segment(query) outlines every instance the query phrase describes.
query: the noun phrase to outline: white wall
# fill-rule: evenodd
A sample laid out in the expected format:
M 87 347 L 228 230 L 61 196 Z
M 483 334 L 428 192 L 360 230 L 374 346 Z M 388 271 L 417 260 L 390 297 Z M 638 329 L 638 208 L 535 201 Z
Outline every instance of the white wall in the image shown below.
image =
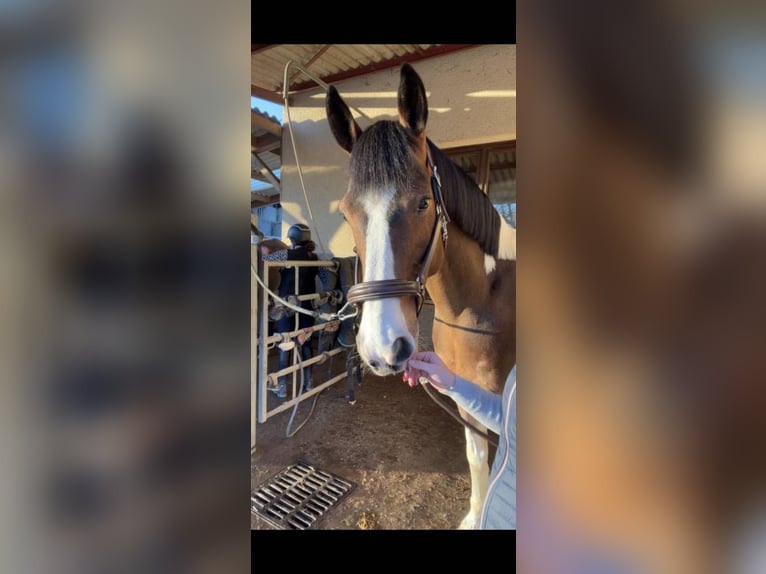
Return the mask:
M 417 62 L 412 65 L 425 83 L 429 106 L 427 134 L 434 143 L 443 148 L 516 139 L 516 45 L 487 45 Z M 348 154 L 337 145 L 326 120 L 323 89 L 317 89 L 294 96 L 291 101 L 290 114 L 308 197 L 321 239 L 327 249 L 335 256 L 352 256 L 353 241 L 350 230 L 338 211 L 338 204 L 347 187 Z M 373 119 L 397 119 L 396 94 L 399 81 L 398 67 L 334 84 L 349 106 L 356 106 Z M 301 222 L 311 225 L 320 257 L 322 249 L 312 225 L 298 176 L 289 131 L 285 125 L 283 130 L 282 175 L 283 236 L 292 223 Z M 364 129 L 371 123 L 352 110 L 360 126 Z M 289 121 L 285 112 L 283 121 Z

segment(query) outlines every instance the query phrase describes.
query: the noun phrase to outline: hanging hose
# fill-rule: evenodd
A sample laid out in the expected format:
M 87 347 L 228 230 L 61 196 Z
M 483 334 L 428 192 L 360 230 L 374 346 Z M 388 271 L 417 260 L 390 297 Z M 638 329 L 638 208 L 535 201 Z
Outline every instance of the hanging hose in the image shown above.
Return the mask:
M 294 405 L 293 410 L 287 425 L 285 436 L 287 438 L 291 438 L 297 434 L 309 420 L 312 415 L 318 399 L 321 393 L 317 393 L 314 398 L 310 411 L 302 423 L 291 433 L 290 430 L 298 408 L 300 404 L 300 398 L 303 393 L 305 381 L 305 375 L 300 348 L 302 345 L 295 344 L 293 348 L 295 355 L 297 356 L 301 375 L 301 380 L 296 404 Z
M 298 156 L 290 113 L 290 108 L 286 97 L 284 103 L 284 105 L 288 121 L 287 123 L 292 147 L 295 159 L 297 171 L 305 200 L 308 214 L 314 228 L 315 235 L 319 243 L 323 253 L 328 253 L 323 243 L 318 230 L 306 189 L 303 177 L 302 168 Z
M 299 179 L 306 204 L 308 214 L 310 218 L 315 234 L 323 253 L 328 253 L 323 243 L 317 227 L 313 212 L 308 196 L 303 176 L 302 169 L 297 150 L 297 147 L 290 112 L 289 97 L 288 99 L 290 81 L 289 74 L 290 67 L 295 67 L 301 72 L 320 86 L 327 92 L 330 86 L 298 64 L 291 60 L 287 62 L 284 70 L 283 79 L 283 94 L 284 107 L 287 118 L 287 124 Z M 368 120 L 372 121 L 370 117 L 354 106 L 350 107 L 355 110 Z
M 358 309 L 353 305 L 347 302 L 340 310 L 334 313 L 326 313 L 307 310 L 300 306 L 295 305 L 284 299 L 269 289 L 262 279 L 258 275 L 252 263 L 250 265 L 252 274 L 264 290 L 274 299 L 286 307 L 296 312 L 310 316 L 316 319 L 320 319 L 324 321 L 331 321 L 338 320 L 342 321 L 354 317 L 358 314 Z M 348 314 L 346 314 L 347 307 L 353 310 Z

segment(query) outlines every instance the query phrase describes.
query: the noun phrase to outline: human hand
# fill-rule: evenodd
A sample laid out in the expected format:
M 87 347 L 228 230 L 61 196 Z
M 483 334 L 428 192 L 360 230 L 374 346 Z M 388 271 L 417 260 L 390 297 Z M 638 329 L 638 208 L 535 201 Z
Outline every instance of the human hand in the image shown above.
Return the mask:
M 455 375 L 435 353 L 431 352 L 416 352 L 408 361 L 403 376 L 403 380 L 413 387 L 417 385 L 422 377 L 434 387 L 441 392 L 453 389 L 455 382 Z

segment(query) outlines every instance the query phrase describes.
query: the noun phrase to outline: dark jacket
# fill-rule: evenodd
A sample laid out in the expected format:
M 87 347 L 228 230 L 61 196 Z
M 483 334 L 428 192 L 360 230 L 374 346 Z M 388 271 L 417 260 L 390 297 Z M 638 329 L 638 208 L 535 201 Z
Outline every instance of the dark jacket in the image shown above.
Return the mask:
M 298 294 L 306 294 L 316 292 L 316 278 L 319 267 L 302 267 L 298 272 L 299 283 L 298 288 Z M 283 297 L 295 294 L 296 268 L 285 268 L 281 270 L 281 279 L 278 294 Z M 291 261 L 315 261 L 319 258 L 313 253 L 309 253 L 305 246 L 297 246 L 294 248 L 286 250 L 286 260 Z

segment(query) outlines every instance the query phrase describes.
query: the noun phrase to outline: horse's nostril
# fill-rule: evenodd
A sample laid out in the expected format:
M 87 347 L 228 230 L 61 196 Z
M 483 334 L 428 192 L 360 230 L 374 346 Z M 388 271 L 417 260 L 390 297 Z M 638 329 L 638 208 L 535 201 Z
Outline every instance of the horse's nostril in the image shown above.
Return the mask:
M 379 363 L 376 361 L 369 361 L 370 368 L 371 367 L 375 369 L 379 368 Z
M 408 359 L 412 355 L 413 347 L 409 340 L 404 337 L 399 337 L 394 341 L 393 348 L 394 358 L 397 363 L 401 363 Z

